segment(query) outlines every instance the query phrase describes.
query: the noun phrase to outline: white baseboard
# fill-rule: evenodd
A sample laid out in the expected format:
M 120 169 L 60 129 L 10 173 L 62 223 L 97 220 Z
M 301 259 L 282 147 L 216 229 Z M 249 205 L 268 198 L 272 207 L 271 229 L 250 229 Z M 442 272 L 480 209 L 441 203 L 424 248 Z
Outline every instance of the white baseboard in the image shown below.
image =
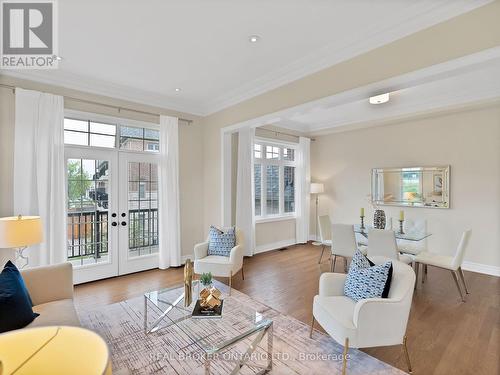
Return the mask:
M 494 276 L 500 277 L 500 267 L 496 266 L 494 266 L 478 263 L 468 261 L 464 261 L 462 264 L 462 268 L 463 270 L 475 272 Z
M 295 237 L 294 239 L 290 239 L 276 242 L 257 246 L 254 253 L 255 254 L 261 253 L 286 247 L 291 246 L 296 244 L 296 242 Z

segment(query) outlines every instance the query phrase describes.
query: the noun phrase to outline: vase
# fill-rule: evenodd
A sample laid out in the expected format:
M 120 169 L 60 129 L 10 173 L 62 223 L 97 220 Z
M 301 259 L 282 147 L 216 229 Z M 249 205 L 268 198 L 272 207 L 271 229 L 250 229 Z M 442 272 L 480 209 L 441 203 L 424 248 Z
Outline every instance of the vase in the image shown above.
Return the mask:
M 373 221 L 374 225 L 374 228 L 379 229 L 385 229 L 386 223 L 386 216 L 384 211 L 380 209 L 376 209 L 374 213 L 374 217 Z

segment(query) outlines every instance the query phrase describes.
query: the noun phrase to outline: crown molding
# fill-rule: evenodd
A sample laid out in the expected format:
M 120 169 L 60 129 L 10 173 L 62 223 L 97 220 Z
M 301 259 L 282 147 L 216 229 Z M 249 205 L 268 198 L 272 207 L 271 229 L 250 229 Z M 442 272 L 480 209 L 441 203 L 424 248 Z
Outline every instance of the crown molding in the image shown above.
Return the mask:
M 351 43 L 342 49 L 332 45 L 326 47 L 291 63 L 273 72 L 269 73 L 211 100 L 204 105 L 206 116 L 287 84 L 374 49 L 429 27 L 470 11 L 493 1 L 494 0 L 481 0 L 476 2 L 458 1 L 450 1 L 438 4 L 434 8 L 425 10 L 418 10 L 418 15 L 408 19 L 403 19 L 396 26 L 384 29 L 385 19 L 378 23 L 379 30 L 371 31 L 368 38 L 364 32 L 357 42 Z M 419 9 L 416 4 L 414 8 Z
M 2 70 L 1 75 L 19 79 L 27 80 L 49 85 L 57 86 L 65 88 L 108 97 L 161 108 L 193 115 L 203 116 L 205 113 L 201 107 L 186 100 L 182 100 L 170 96 L 138 89 L 126 86 L 82 76 L 60 70 L 56 71 L 46 71 L 24 70 L 20 71 L 8 70 Z

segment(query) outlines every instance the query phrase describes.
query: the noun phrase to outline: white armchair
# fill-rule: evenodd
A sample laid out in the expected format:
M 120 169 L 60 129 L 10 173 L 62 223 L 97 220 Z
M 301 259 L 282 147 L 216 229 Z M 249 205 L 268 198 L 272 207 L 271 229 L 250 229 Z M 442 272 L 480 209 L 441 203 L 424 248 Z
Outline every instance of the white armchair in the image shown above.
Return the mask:
M 347 275 L 338 273 L 323 273 L 320 278 L 319 289 L 319 294 L 314 297 L 313 312 L 310 334 L 311 338 L 316 320 L 334 340 L 344 346 L 343 367 L 342 374 L 345 374 L 347 363 L 346 357 L 349 346 L 357 348 L 398 345 L 403 345 L 405 356 L 410 374 L 411 366 L 406 343 L 406 329 L 412 300 L 415 281 L 415 273 L 411 267 L 399 261 L 393 260 L 393 271 L 391 285 L 388 298 L 373 298 L 361 300 L 357 302 L 344 295 L 344 284 Z M 377 264 L 383 263 L 388 258 L 380 257 L 371 257 L 372 261 Z
M 235 247 L 232 248 L 229 257 L 216 255 L 208 255 L 208 241 L 195 245 L 194 250 L 195 259 L 194 262 L 194 273 L 200 275 L 200 274 L 209 272 L 216 277 L 227 277 L 229 280 L 229 293 L 231 293 L 232 281 L 232 277 L 241 270 L 242 279 L 244 280 L 243 262 L 244 250 L 244 239 L 243 232 L 238 228 L 236 228 L 236 242 Z

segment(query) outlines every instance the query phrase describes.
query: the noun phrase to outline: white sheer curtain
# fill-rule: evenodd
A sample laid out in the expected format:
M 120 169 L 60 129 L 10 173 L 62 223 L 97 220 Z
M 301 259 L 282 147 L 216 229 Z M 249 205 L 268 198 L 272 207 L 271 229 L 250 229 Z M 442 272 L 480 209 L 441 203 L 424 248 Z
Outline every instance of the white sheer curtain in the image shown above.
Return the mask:
M 236 197 L 236 226 L 243 230 L 245 241 L 245 255 L 249 256 L 253 255 L 255 248 L 255 223 L 253 193 L 254 187 L 253 164 L 253 148 L 255 132 L 255 128 L 247 128 L 239 131 L 238 136 L 238 153 Z
M 165 269 L 171 266 L 177 266 L 181 265 L 180 226 L 179 180 L 179 157 L 178 134 L 178 118 L 167 116 L 160 116 L 160 149 L 161 159 L 159 167 L 159 269 Z
M 64 102 L 63 97 L 34 91 L 15 88 L 15 134 L 14 157 L 14 214 L 41 216 L 44 240 L 40 245 L 28 248 L 30 266 L 54 264 L 66 261 L 66 192 L 64 146 Z
M 296 202 L 296 243 L 304 243 L 308 241 L 309 237 L 310 207 L 310 139 L 305 137 L 300 137 L 297 152 L 297 171 L 296 175 L 297 179 L 295 196 Z

